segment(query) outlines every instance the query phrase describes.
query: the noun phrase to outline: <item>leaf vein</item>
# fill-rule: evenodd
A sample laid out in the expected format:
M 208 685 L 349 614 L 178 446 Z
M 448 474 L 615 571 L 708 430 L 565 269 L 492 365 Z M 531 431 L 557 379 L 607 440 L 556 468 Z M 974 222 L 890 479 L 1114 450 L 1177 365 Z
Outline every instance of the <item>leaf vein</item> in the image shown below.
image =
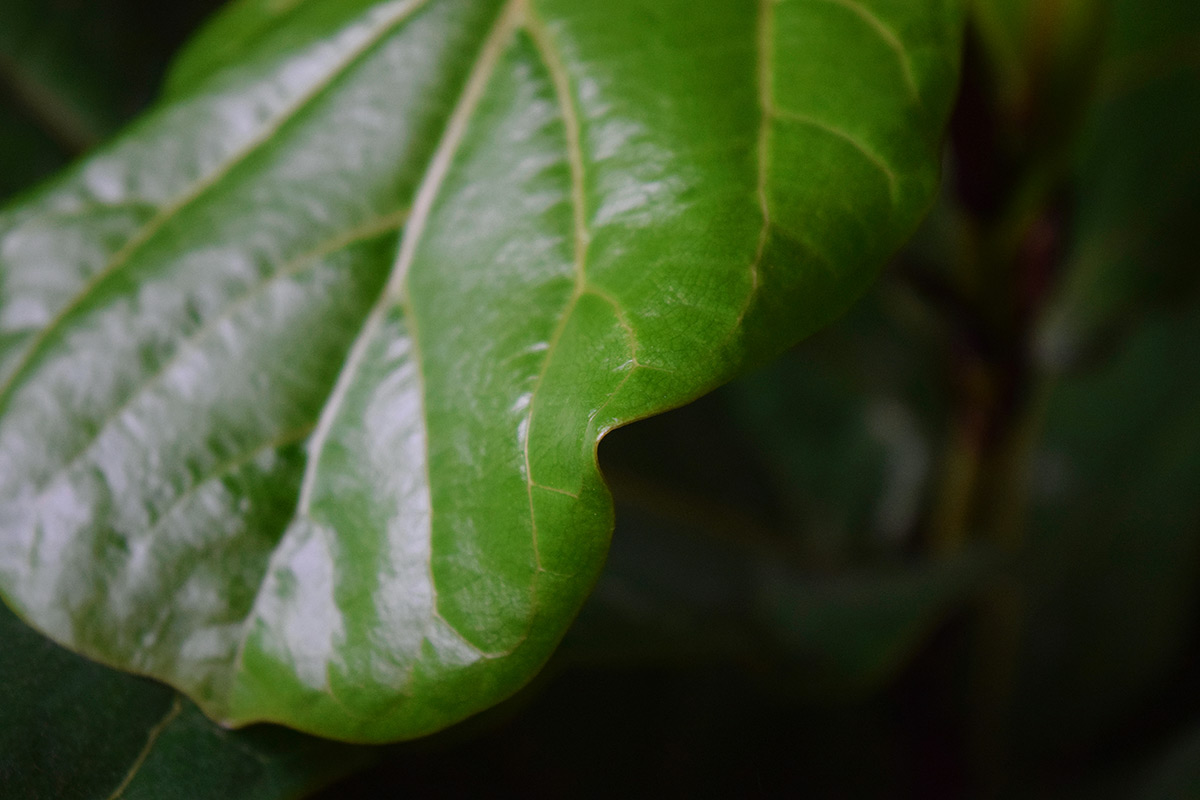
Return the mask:
M 177 693 L 173 699 L 172 703 L 165 714 L 151 729 L 148 734 L 147 740 L 128 771 L 120 783 L 109 796 L 107 800 L 117 800 L 122 797 L 145 763 L 158 740 L 167 727 L 181 714 L 183 707 L 181 697 Z
M 867 161 L 882 174 L 888 185 L 889 195 L 894 205 L 897 201 L 898 185 L 898 177 L 890 165 L 876 152 L 858 137 L 838 127 L 810 115 L 778 108 L 775 115 L 780 119 L 807 126 L 819 130 L 852 146 Z
M 172 513 L 183 505 L 190 497 L 195 495 L 201 488 L 215 480 L 231 473 L 258 457 L 261 453 L 282 448 L 302 441 L 309 436 L 313 428 L 312 424 L 281 432 L 275 436 L 256 443 L 251 447 L 232 457 L 222 461 L 198 478 L 173 500 L 158 516 L 158 520 L 147 532 L 148 538 L 153 538 L 154 533 L 160 529 Z
M 501 11 L 483 43 L 443 131 L 442 136 L 418 188 L 392 272 L 378 299 L 366 318 L 349 352 L 309 441 L 307 461 L 297 504 L 297 517 L 310 515 L 322 453 L 353 382 L 366 357 L 368 348 L 389 310 L 399 305 L 405 311 L 413 344 L 412 350 L 415 368 L 424 387 L 423 367 L 420 352 L 417 323 L 407 282 L 420 240 L 446 177 L 476 109 L 518 24 L 520 0 L 509 0 Z M 231 670 L 235 675 L 241 671 L 251 624 L 260 598 L 256 597 L 245 623 Z M 430 577 L 434 595 L 431 618 L 441 618 L 436 599 L 437 586 Z M 428 487 L 428 455 L 426 451 L 426 483 Z M 430 526 L 435 511 L 430 506 Z M 265 586 L 265 582 L 259 586 L 259 597 Z M 341 702 L 329 692 L 335 702 Z
M 840 7 L 855 15 L 872 29 L 886 45 L 896 55 L 906 87 L 913 99 L 920 103 L 921 99 L 911 60 L 907 50 L 895 31 L 878 16 L 858 0 L 816 0 Z
M 379 29 L 348 52 L 345 59 L 269 123 L 255 136 L 207 175 L 196 181 L 187 191 L 164 207 L 115 251 L 106 264 L 88 279 L 73 298 L 39 331 L 5 382 L 0 387 L 0 409 L 6 404 L 13 390 L 53 335 L 105 280 L 128 264 L 133 256 L 178 213 L 202 197 L 232 172 L 234 168 L 271 141 L 272 137 L 307 107 L 317 100 L 334 84 L 335 80 L 387 36 L 401 26 L 430 0 L 412 0 L 399 5 L 394 17 L 380 25 Z
M 575 96 L 568 71 L 550 32 L 528 3 L 526 3 L 525 28 L 533 41 L 537 51 L 551 78 L 566 134 L 566 147 L 571 179 L 571 188 L 576 280 L 580 288 L 586 281 L 586 267 L 587 251 L 591 236 L 587 221 L 586 188 L 586 174 L 582 146 L 582 129 L 576 105 Z
M 404 300 L 409 272 L 433 207 L 468 125 L 516 25 L 517 0 L 510 0 L 490 32 L 447 124 L 441 140 L 418 189 L 397 259 L 386 286 L 368 316 L 342 368 L 330 397 L 323 410 L 311 442 L 308 466 L 298 504 L 298 514 L 307 515 L 311 505 L 321 453 L 352 383 L 366 356 L 367 348 L 389 309 Z M 413 356 L 419 361 L 419 352 Z
M 758 126 L 756 149 L 756 196 L 762 217 L 762 222 L 753 259 L 750 266 L 751 286 L 734 327 L 740 327 L 761 287 L 761 270 L 770 236 L 772 221 L 769 193 L 769 177 L 772 122 L 776 114 L 774 92 L 775 46 L 775 0 L 759 0 L 756 33 L 756 76 L 760 116 Z
M 591 236 L 587 222 L 585 161 L 582 146 L 582 129 L 570 76 L 551 33 L 528 2 L 523 2 L 525 29 L 533 42 L 536 50 L 551 79 L 563 123 L 565 144 L 570 174 L 574 253 L 573 261 L 575 284 L 571 298 L 561 314 L 549 341 L 540 369 L 531 392 L 522 447 L 533 551 L 537 573 L 545 572 L 541 557 L 533 491 L 536 485 L 546 489 L 552 488 L 537 483 L 533 478 L 530 451 L 537 397 L 542 387 L 555 351 L 579 300 L 587 290 L 587 252 Z M 572 494 L 563 489 L 562 494 Z
M 168 374 L 192 348 L 213 333 L 221 323 L 233 317 L 241 308 L 282 280 L 299 276 L 323 263 L 323 259 L 355 244 L 397 229 L 402 225 L 407 212 L 401 210 L 380 217 L 349 232 L 340 234 L 306 253 L 292 260 L 234 299 L 220 312 L 204 323 L 178 344 L 170 356 L 133 388 L 123 401 L 101 421 L 87 441 L 46 480 L 43 489 L 61 475 L 66 473 L 95 446 L 105 431 L 149 389 Z

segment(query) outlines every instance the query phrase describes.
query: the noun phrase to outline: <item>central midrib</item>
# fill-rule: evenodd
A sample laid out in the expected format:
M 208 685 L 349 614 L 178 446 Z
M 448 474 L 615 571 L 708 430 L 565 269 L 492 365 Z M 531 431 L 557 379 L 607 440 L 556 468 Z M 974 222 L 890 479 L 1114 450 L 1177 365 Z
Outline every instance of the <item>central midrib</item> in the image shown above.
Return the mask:
M 411 312 L 410 299 L 406 290 L 407 279 L 424 231 L 442 186 L 476 109 L 498 64 L 514 34 L 521 26 L 524 0 L 507 0 L 483 43 L 443 130 L 442 136 L 416 193 L 393 269 L 378 299 L 367 316 L 349 352 L 309 441 L 306 468 L 297 502 L 296 517 L 309 517 L 320 468 L 321 456 L 352 385 L 367 355 L 368 349 L 388 312 L 399 305 L 406 308 L 406 320 L 412 340 L 412 351 L 419 382 L 424 387 L 424 381 L 416 319 Z M 269 575 L 282 548 L 281 541 L 269 562 L 256 596 L 243 624 L 230 674 L 235 682 L 241 672 L 252 624 L 267 584 L 265 576 Z M 425 486 L 429 492 L 428 456 L 425 460 L 426 475 Z M 424 406 L 419 412 L 424 419 Z

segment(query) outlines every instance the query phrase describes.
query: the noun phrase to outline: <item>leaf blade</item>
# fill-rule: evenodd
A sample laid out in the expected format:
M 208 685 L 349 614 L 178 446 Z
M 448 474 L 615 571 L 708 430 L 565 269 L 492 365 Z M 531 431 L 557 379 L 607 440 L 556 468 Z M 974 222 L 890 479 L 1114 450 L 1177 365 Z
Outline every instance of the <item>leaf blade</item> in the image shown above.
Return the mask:
M 863 5 L 897 32 L 897 15 L 924 31 L 938 59 L 909 61 L 918 92 L 890 93 L 906 81 L 890 41 L 854 13 L 834 26 L 846 51 L 889 52 L 889 61 L 862 70 L 850 104 L 826 94 L 818 55 L 790 59 L 846 5 L 760 3 L 754 15 L 732 0 L 696 11 L 683 2 L 602 9 L 563 0 L 308 4 L 287 15 L 249 63 L 194 67 L 174 101 L 90 163 L 0 223 L 6 281 L 34 309 L 12 327 L 0 431 L 1 583 L 7 599 L 45 631 L 98 659 L 169 679 L 215 717 L 236 725 L 268 719 L 347 740 L 377 741 L 423 735 L 508 696 L 547 659 L 603 565 L 613 511 L 594 456 L 598 439 L 611 428 L 687 401 L 837 315 L 920 217 L 935 183 L 937 150 L 961 9 L 933 2 L 910 11 L 883 1 Z M 184 169 L 166 152 L 187 121 L 223 108 L 234 135 L 206 153 L 219 122 L 188 136 Z M 45 212 L 82 209 L 79 244 L 53 246 Z M 35 262 L 54 264 L 54 285 L 30 280 Z M 897 132 L 908 143 L 895 152 L 881 146 Z M 142 184 L 158 162 L 166 177 Z M 327 25 L 318 40 L 304 26 Z

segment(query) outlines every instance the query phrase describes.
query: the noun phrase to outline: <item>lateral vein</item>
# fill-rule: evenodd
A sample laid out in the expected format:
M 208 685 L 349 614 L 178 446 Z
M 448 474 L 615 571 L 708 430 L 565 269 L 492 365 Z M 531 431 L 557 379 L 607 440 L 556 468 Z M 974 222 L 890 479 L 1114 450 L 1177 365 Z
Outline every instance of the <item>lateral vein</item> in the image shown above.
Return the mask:
M 769 170 L 772 121 L 776 114 L 774 94 L 774 68 L 775 54 L 774 37 L 775 11 L 774 6 L 777 0 L 759 0 L 756 39 L 758 102 L 760 113 L 756 151 L 756 193 L 762 217 L 762 223 L 751 268 L 751 289 L 744 308 L 739 315 L 739 325 L 761 284 L 761 267 L 770 235 L 771 219 L 769 196 Z
M 93 448 L 110 426 L 148 390 L 165 377 L 176 364 L 194 347 L 214 332 L 219 324 L 232 318 L 241 309 L 275 285 L 284 280 L 298 277 L 322 264 L 324 259 L 346 248 L 398 229 L 403 225 L 408 209 L 401 209 L 373 219 L 362 225 L 338 235 L 286 263 L 244 293 L 234 298 L 220 311 L 205 321 L 203 325 L 178 342 L 173 352 L 151 373 L 143 378 L 116 407 L 99 422 L 85 443 L 68 458 L 43 484 L 43 488 L 68 471 Z
M 566 135 L 566 146 L 571 178 L 576 279 L 578 292 L 586 281 L 586 261 L 590 235 L 587 219 L 586 190 L 586 177 L 582 145 L 582 129 L 567 68 L 563 62 L 550 32 L 527 1 L 523 6 L 525 10 L 525 27 L 550 75 L 555 91 L 557 103 L 560 108 Z
M 856 136 L 836 126 L 809 115 L 788 110 L 778 109 L 776 114 L 779 119 L 790 121 L 819 130 L 852 146 L 859 154 L 882 174 L 888 183 L 889 195 L 894 203 L 897 199 L 898 179 L 895 172 L 882 157 Z
M 180 696 L 176 694 L 171 705 L 165 714 L 149 731 L 146 742 L 126 774 L 120 783 L 109 796 L 107 800 L 117 800 L 122 797 L 144 764 L 163 732 L 180 714 L 183 708 Z
M 244 145 L 210 173 L 197 180 L 188 190 L 163 208 L 112 254 L 106 264 L 89 278 L 80 289 L 37 334 L 5 382 L 0 385 L 0 409 L 7 402 L 12 392 L 50 338 L 65 322 L 74 310 L 80 307 L 103 281 L 129 263 L 130 259 L 171 219 L 214 187 L 236 167 L 269 141 L 280 129 L 323 94 L 348 69 L 380 41 L 404 23 L 430 0 L 412 0 L 398 6 L 393 18 L 380 24 L 378 29 L 349 51 L 344 59 Z
M 897 34 L 873 12 L 858 0 L 819 0 L 827 3 L 841 7 L 860 18 L 863 22 L 870 26 L 889 48 L 896 54 L 906 86 L 913 98 L 920 102 L 920 96 L 911 61 L 907 50 Z
M 569 73 L 550 32 L 527 0 L 522 0 L 525 27 L 551 79 L 562 118 L 571 184 L 575 283 L 573 292 L 552 333 L 540 368 L 531 391 L 522 444 L 522 450 L 535 565 L 539 574 L 544 571 L 541 556 L 533 490 L 537 487 L 570 496 L 575 496 L 570 492 L 538 483 L 533 478 L 530 450 L 537 398 L 566 327 L 581 297 L 588 291 L 586 265 L 590 234 L 586 201 L 586 175 L 582 144 L 582 130 Z
M 347 358 L 328 401 L 323 409 L 309 446 L 309 455 L 296 512 L 303 517 L 310 511 L 322 451 L 327 442 L 341 407 L 364 360 L 369 346 L 389 309 L 402 300 L 408 275 L 437 197 L 476 108 L 519 21 L 520 0 L 509 0 L 485 42 L 456 105 L 416 195 L 393 270 L 384 289 L 365 322 Z

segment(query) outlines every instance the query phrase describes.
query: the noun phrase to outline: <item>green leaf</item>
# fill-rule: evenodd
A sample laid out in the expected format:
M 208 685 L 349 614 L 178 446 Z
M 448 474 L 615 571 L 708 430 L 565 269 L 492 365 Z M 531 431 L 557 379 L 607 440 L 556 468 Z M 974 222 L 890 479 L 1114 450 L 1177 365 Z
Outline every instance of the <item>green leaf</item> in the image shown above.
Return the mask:
M 343 740 L 378 741 L 421 736 L 511 695 L 549 656 L 600 572 L 612 523 L 611 501 L 594 460 L 597 440 L 614 427 L 686 402 L 842 313 L 917 222 L 935 190 L 941 130 L 953 88 L 962 9 L 953 1 L 674 2 L 546 0 L 307 0 L 267 20 L 277 4 L 239 3 L 217 21 L 223 51 L 192 50 L 173 80 L 172 100 L 0 222 L 0 588 L 16 612 L 51 637 L 100 661 L 169 681 L 227 726 L 265 719 Z
M 1106 726 L 1116 725 L 1153 688 L 1174 671 L 1192 634 L 1200 573 L 1200 539 L 1196 535 L 1200 512 L 1195 476 L 1200 475 L 1200 317 L 1200 307 L 1195 305 L 1184 315 L 1151 315 L 1101 370 L 1059 381 L 1049 399 L 1044 443 L 1036 461 L 1023 650 L 1017 679 L 1019 740 L 1025 748 L 1051 750 L 1098 735 Z
M 269 800 L 298 797 L 364 765 L 374 755 L 370 749 L 332 743 L 278 728 L 262 727 L 240 732 L 226 731 L 206 719 L 192 704 L 161 684 L 110 670 L 57 647 L 25 626 L 5 609 L 0 607 L 0 705 L 5 725 L 0 726 L 0 782 L 7 797 L 54 800 L 113 798 Z
M 1168 0 L 1115 2 L 1109 41 L 1096 101 L 1077 159 L 1078 216 L 1067 280 L 1045 337 L 1055 357 L 1070 361 L 1101 344 L 1107 348 L 1146 311 L 1196 298 L 1200 287 L 1194 259 L 1200 242 L 1194 221 L 1200 214 L 1200 184 L 1194 178 L 1200 167 L 1200 79 L 1195 54 L 1200 35 L 1200 6 Z

